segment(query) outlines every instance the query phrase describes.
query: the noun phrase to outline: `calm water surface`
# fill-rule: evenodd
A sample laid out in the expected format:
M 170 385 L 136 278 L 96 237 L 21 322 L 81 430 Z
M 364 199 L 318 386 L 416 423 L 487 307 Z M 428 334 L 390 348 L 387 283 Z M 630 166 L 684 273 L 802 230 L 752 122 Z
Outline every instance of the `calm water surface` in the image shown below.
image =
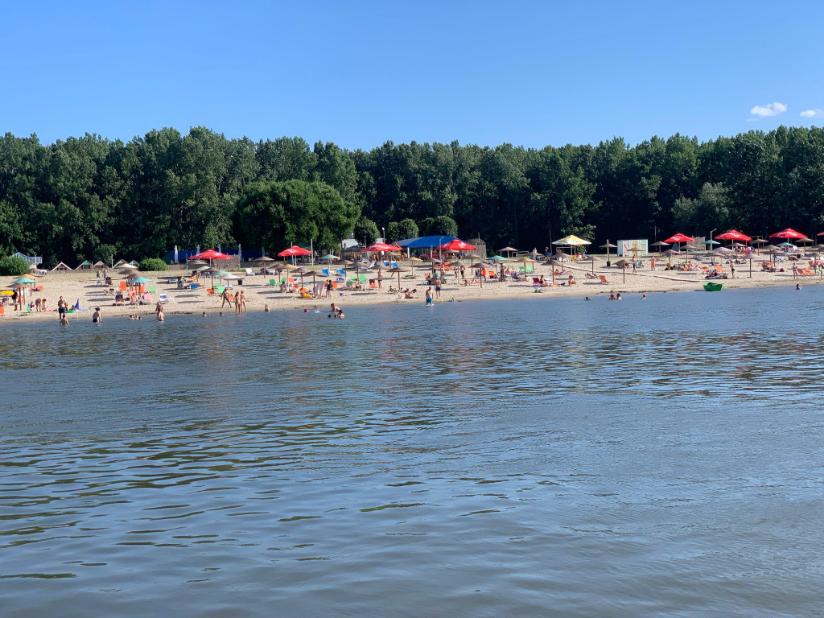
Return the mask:
M 537 615 L 814 615 L 824 607 L 824 477 L 822 392 L 824 288 L 654 295 L 645 301 L 524 300 L 350 309 L 344 322 L 301 312 L 215 317 L 171 316 L 166 324 L 109 319 L 97 327 L 76 320 L 67 331 L 54 324 L 0 324 L 0 384 L 6 405 L 0 415 L 0 613 L 5 616 L 169 615 Z

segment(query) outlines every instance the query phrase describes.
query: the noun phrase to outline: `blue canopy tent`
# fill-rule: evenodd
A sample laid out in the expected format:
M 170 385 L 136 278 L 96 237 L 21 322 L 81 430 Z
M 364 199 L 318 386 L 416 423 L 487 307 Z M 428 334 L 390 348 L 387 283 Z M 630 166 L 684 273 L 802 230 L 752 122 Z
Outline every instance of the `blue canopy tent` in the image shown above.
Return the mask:
M 444 235 L 442 236 L 428 236 L 401 240 L 395 243 L 398 246 L 408 249 L 430 249 L 438 247 L 455 239 L 456 237 L 449 235 Z
M 457 237 L 449 235 L 435 235 L 406 239 L 394 243 L 399 247 L 406 249 L 408 254 L 410 249 L 430 249 L 430 253 L 442 245 L 450 242 Z M 432 262 L 432 269 L 434 273 L 434 262 Z

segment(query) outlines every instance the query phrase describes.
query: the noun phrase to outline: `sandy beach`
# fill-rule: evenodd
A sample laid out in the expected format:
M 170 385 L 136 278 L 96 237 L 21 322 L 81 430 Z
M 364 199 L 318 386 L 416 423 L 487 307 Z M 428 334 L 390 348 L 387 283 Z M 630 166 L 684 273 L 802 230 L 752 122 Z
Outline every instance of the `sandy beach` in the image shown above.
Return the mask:
M 438 302 L 457 302 L 490 299 L 526 298 L 540 300 L 551 298 L 588 296 L 592 298 L 619 292 L 623 295 L 694 291 L 703 292 L 704 274 L 701 270 L 685 272 L 658 268 L 654 271 L 647 268 L 634 272 L 630 269 L 607 268 L 605 256 L 595 257 L 594 270 L 590 262 L 566 264 L 564 274 L 556 277 L 556 285 L 536 289 L 531 278 L 543 276 L 547 282 L 551 281 L 551 271 L 549 265 L 537 264 L 534 273 L 527 274 L 526 281 L 487 281 L 482 285 L 458 285 L 454 273 L 448 273 Z M 2 321 L 57 320 L 57 300 L 62 296 L 71 307 L 79 300 L 81 311 L 71 315 L 70 320 L 89 320 L 95 307 L 100 307 L 104 319 L 114 317 L 126 319 L 131 315 L 139 314 L 144 318 L 153 316 L 155 304 L 114 306 L 114 297 L 106 286 L 99 285 L 95 272 L 51 273 L 37 278 L 42 291 L 32 292 L 31 299 L 46 298 L 48 309 L 44 312 L 17 313 L 6 306 Z M 401 289 L 417 289 L 416 297 L 408 300 L 395 291 L 397 280 L 383 279 L 381 289 L 357 290 L 334 290 L 331 297 L 303 299 L 294 293 L 283 293 L 267 284 L 269 275 L 244 276 L 243 286 L 235 286 L 236 290 L 244 289 L 247 299 L 247 311 L 263 311 L 267 305 L 271 311 L 321 307 L 333 301 L 344 308 L 382 303 L 423 303 L 427 285 L 424 278 L 428 270 L 419 264 L 414 271 L 414 277 L 401 278 Z M 152 281 L 148 286 L 169 297 L 164 309 L 166 315 L 199 313 L 234 312 L 234 307 L 222 306 L 222 298 L 207 294 L 206 289 L 178 289 L 174 283 L 165 283 L 166 278 L 186 273 L 182 270 L 171 270 L 163 272 L 140 273 Z M 751 275 L 748 265 L 737 265 L 736 278 L 721 279 L 725 289 L 752 288 L 786 285 L 818 285 L 822 283 L 820 275 L 794 277 L 790 266 L 785 263 L 785 272 L 762 272 L 754 261 Z M 567 282 L 570 273 L 577 280 L 574 285 L 559 285 Z M 586 276 L 593 273 L 604 277 L 608 283 Z M 113 280 L 115 287 L 124 276 L 114 273 Z

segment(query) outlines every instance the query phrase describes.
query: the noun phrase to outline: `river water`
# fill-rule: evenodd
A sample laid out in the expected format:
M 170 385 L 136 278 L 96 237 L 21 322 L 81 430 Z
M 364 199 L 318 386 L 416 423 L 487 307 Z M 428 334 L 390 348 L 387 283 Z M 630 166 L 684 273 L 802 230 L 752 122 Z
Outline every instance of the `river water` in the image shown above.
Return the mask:
M 822 390 L 824 288 L 660 294 L 618 302 L 550 299 L 355 308 L 341 321 L 298 311 L 241 316 L 170 316 L 166 323 L 110 319 L 97 326 L 77 319 L 64 331 L 55 324 L 0 324 L 0 380 L 5 406 L 0 416 L 0 612 L 3 616 L 182 615 L 222 616 L 421 615 L 812 615 L 824 607 L 824 476 Z

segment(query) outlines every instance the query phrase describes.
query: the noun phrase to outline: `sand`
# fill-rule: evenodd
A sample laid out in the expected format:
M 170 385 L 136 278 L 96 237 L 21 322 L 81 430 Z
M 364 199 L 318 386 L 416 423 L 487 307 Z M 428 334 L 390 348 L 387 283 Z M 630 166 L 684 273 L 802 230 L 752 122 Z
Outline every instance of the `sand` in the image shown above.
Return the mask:
M 550 266 L 536 265 L 535 274 L 527 275 L 527 282 L 486 282 L 482 288 L 477 284 L 469 286 L 458 285 L 453 274 L 448 274 L 439 302 L 513 298 L 541 300 L 552 298 L 608 295 L 612 292 L 619 292 L 624 296 L 643 293 L 650 294 L 681 291 L 703 291 L 704 276 L 702 272 L 663 271 L 660 264 L 656 271 L 640 268 L 635 274 L 629 269 L 624 273 L 619 269 L 606 267 L 605 258 L 595 259 L 594 272 L 607 278 L 607 285 L 585 276 L 592 268 L 589 262 L 565 266 L 574 275 L 578 284 L 543 288 L 538 294 L 531 282 L 533 276 L 543 275 L 548 282 L 551 278 Z M 130 314 L 140 313 L 144 318 L 153 317 L 154 303 L 140 306 L 114 306 L 114 298 L 105 286 L 98 285 L 95 272 L 50 273 L 37 279 L 44 289 L 40 292 L 33 292 L 31 298 L 47 298 L 47 311 L 16 314 L 8 305 L 0 322 L 16 321 L 57 320 L 57 301 L 61 295 L 71 306 L 79 299 L 82 311 L 69 316 L 69 320 L 90 320 L 94 307 L 100 307 L 103 319 L 127 319 Z M 414 278 L 401 278 L 401 288 L 418 288 L 417 298 L 409 300 L 389 291 L 391 287 L 397 287 L 397 279 L 384 280 L 380 290 L 348 291 L 334 291 L 332 297 L 307 300 L 266 285 L 271 276 L 243 276 L 243 285 L 235 288 L 245 290 L 248 312 L 263 311 L 267 303 L 271 311 L 298 310 L 317 305 L 324 308 L 333 301 L 344 308 L 381 303 L 424 303 L 426 267 L 419 266 L 414 269 Z M 155 273 L 140 273 L 153 281 L 146 287 L 155 287 L 159 294 L 167 294 L 170 300 L 165 306 L 167 320 L 176 314 L 235 311 L 228 307 L 221 308 L 221 298 L 207 295 L 206 290 L 177 290 L 176 285 L 161 282 L 166 277 L 184 273 L 181 269 Z M 721 281 L 726 289 L 755 288 L 779 285 L 818 285 L 824 283 L 819 275 L 794 278 L 788 261 L 782 263 L 787 273 L 761 273 L 759 263 L 754 260 L 751 278 L 748 264 L 736 265 L 736 278 Z M 113 276 L 115 287 L 122 278 L 114 271 Z M 0 285 L 9 284 L 14 278 L 0 279 Z M 565 280 L 565 276 L 555 278 L 558 283 Z M 311 287 L 311 278 L 307 278 L 307 287 Z

